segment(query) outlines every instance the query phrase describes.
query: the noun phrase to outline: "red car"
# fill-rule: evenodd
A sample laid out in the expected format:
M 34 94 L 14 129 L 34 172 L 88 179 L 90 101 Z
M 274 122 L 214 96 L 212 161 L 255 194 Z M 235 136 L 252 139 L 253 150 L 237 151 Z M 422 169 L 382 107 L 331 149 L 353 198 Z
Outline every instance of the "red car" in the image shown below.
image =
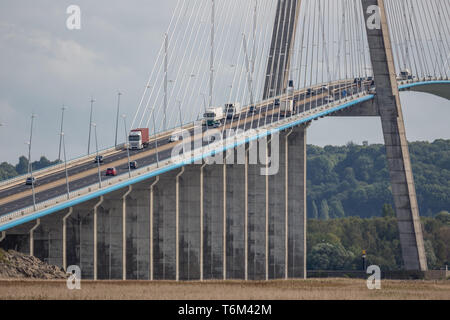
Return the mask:
M 108 168 L 106 171 L 106 176 L 115 176 L 117 175 L 117 171 L 116 168 Z

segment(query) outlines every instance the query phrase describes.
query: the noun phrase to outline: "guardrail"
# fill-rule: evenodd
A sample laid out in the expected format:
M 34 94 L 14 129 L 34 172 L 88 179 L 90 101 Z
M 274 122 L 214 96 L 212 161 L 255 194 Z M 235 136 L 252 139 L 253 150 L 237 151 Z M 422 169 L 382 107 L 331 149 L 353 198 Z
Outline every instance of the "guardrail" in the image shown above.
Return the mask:
M 270 135 L 273 130 L 291 123 L 297 123 L 299 120 L 312 118 L 313 116 L 322 114 L 326 111 L 344 103 L 346 103 L 368 95 L 366 91 L 362 91 L 353 95 L 303 112 L 287 118 L 280 119 L 261 128 L 248 130 L 220 141 L 214 142 L 185 154 L 144 167 L 133 171 L 124 173 L 120 175 L 102 182 L 102 187 L 97 183 L 78 189 L 57 197 L 49 199 L 34 206 L 26 207 L 4 215 L 0 217 L 0 226 L 39 212 L 59 204 L 80 199 L 88 194 L 109 188 L 159 170 L 163 171 L 175 167 L 191 164 L 200 159 L 206 158 L 212 155 L 265 136 Z
M 65 162 L 61 162 L 61 163 L 40 169 L 40 170 L 33 171 L 33 176 L 37 178 L 41 177 L 53 171 L 60 170 L 58 169 L 64 170 L 65 166 Z M 30 174 L 25 174 L 6 180 L 0 181 L 0 190 L 10 186 L 10 185 L 20 181 L 24 181 Z M 77 158 L 67 161 L 67 165 L 68 169 L 73 166 L 84 162 L 96 156 L 96 153 L 93 154 L 81 156 Z M 125 144 L 121 144 L 116 147 L 107 148 L 99 151 L 99 154 L 104 156 L 109 155 L 124 148 Z

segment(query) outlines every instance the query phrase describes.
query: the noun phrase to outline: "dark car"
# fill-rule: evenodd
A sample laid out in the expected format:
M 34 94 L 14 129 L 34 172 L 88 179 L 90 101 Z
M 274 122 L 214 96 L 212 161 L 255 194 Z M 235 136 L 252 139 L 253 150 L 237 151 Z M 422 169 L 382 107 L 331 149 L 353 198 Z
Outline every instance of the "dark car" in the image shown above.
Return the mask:
M 103 163 L 104 159 L 103 161 L 103 156 L 96 156 L 94 162 L 95 163 Z
M 274 100 L 274 106 L 280 106 L 280 98 L 279 100 L 278 98 Z
M 26 185 L 32 185 L 36 183 L 36 181 L 35 177 L 28 177 L 26 180 Z
M 138 167 L 137 161 L 130 161 L 129 165 L 130 167 L 130 169 L 137 169 Z
M 116 168 L 108 168 L 106 171 L 106 176 L 115 176 L 117 175 L 117 171 Z

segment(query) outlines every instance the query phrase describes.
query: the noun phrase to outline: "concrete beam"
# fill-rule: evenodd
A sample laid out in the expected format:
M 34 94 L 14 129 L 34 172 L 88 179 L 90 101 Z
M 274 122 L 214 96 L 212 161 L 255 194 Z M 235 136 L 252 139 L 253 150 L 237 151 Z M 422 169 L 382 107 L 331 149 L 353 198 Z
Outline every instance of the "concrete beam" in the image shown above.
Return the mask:
M 130 185 L 127 192 L 123 195 L 122 200 L 122 280 L 126 280 L 127 278 L 127 253 L 126 255 L 127 249 L 126 251 L 127 245 L 127 212 L 127 204 L 126 206 L 128 194 L 129 195 L 132 191 L 133 187 L 134 186 Z
M 287 184 L 288 202 L 288 272 L 289 278 L 302 278 L 306 279 L 306 224 L 307 220 L 306 199 L 306 140 L 307 126 L 301 126 L 293 129 L 293 132 L 287 138 L 287 146 L 286 153 L 287 169 L 289 173 Z
M 157 176 L 155 181 L 150 185 L 150 228 L 149 232 L 150 232 L 149 238 L 150 242 L 149 244 L 150 248 L 149 267 L 149 280 L 153 281 L 154 277 L 154 189 L 157 184 L 159 181 L 159 176 Z
M 179 280 L 199 280 L 201 277 L 201 263 L 200 259 L 201 253 L 201 192 L 201 165 L 186 166 L 183 173 L 179 178 L 179 237 L 178 241 L 179 245 Z
M 301 0 L 279 0 L 276 11 L 268 62 L 267 67 L 265 83 L 263 94 L 263 100 L 280 95 L 287 86 L 287 81 L 289 80 L 290 62 L 294 45 L 301 3 Z
M 409 154 L 395 69 L 384 0 L 361 0 L 363 12 L 366 21 L 372 13 L 367 11 L 370 6 L 378 6 L 381 22 L 381 29 L 370 29 L 366 27 L 375 82 L 377 89 L 376 101 L 381 119 L 387 155 L 391 181 L 399 228 L 404 266 L 408 270 L 427 270 L 427 265 L 416 195 Z
M 94 222 L 93 231 L 93 236 L 94 238 L 93 245 L 94 255 L 93 253 L 94 275 L 94 280 L 97 280 L 98 268 L 98 233 L 97 229 L 98 223 L 98 216 L 97 211 L 99 206 L 103 203 L 105 197 L 101 196 L 99 200 L 94 206 L 94 211 L 93 216 L 94 214 L 94 219 L 93 224 Z
M 379 116 L 379 112 L 376 101 L 374 100 L 369 100 L 357 105 L 353 106 L 350 108 L 346 108 L 329 115 L 331 117 L 374 117 Z

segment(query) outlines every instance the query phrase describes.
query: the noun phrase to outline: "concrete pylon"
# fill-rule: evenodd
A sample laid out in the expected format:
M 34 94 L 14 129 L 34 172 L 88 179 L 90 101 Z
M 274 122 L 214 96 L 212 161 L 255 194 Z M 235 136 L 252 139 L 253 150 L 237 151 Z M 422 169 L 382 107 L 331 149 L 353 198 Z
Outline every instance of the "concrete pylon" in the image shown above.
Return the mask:
M 300 10 L 301 0 L 279 0 L 277 6 L 268 62 L 264 89 L 263 96 L 263 100 L 265 100 L 282 94 L 284 89 L 287 87 L 287 83 L 289 76 L 290 62 L 292 50 L 294 46 L 297 24 Z
M 385 8 L 383 0 L 361 0 L 366 22 L 376 14 L 375 8 L 379 13 L 375 20 L 380 19 L 380 27 L 366 23 L 367 34 L 377 93 L 375 98 L 381 119 L 393 195 L 396 209 L 404 266 L 406 270 L 427 270 L 427 265 L 416 194 L 403 118 L 390 37 Z

